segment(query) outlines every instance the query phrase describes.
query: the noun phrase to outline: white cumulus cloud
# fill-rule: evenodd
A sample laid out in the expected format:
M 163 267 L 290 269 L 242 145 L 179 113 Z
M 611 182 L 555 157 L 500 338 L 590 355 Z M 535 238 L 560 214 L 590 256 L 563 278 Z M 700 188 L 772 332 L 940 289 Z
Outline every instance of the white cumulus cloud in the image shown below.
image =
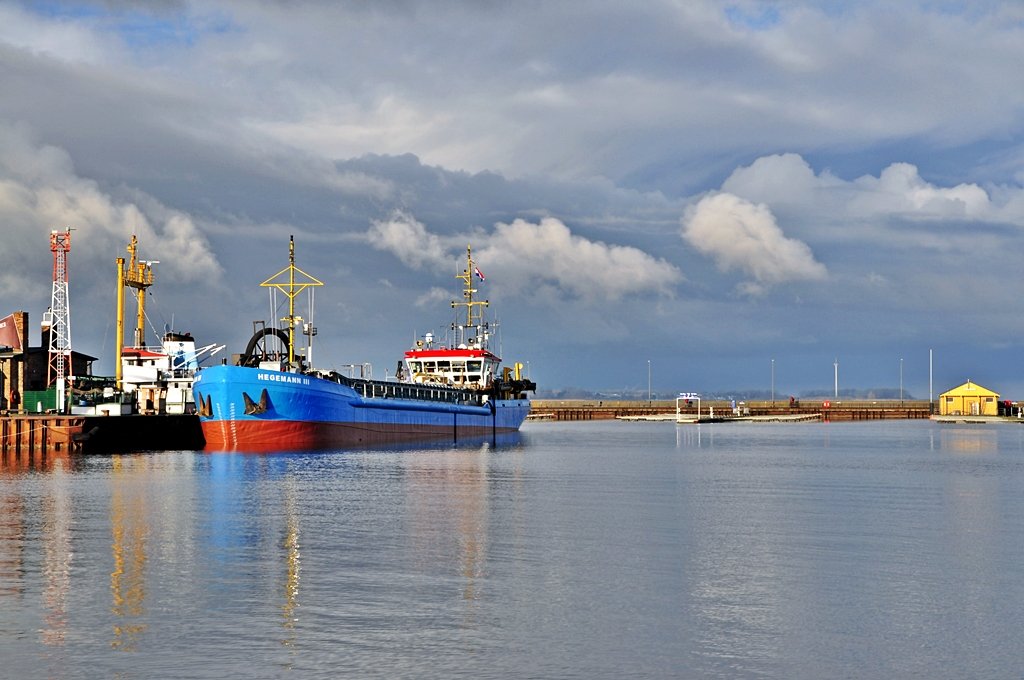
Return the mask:
M 719 193 L 705 198 L 688 210 L 683 219 L 683 238 L 698 251 L 712 258 L 722 271 L 738 270 L 752 278 L 741 287 L 748 293 L 758 293 L 768 286 L 789 281 L 823 279 L 827 273 L 826 268 L 816 260 L 810 248 L 801 241 L 786 237 L 767 206 L 750 202 L 729 193 Z
M 842 182 L 825 171 L 818 176 L 804 158 L 794 152 L 760 157 L 749 165 L 735 169 L 722 185 L 720 190 L 752 201 L 776 204 L 784 202 L 791 203 L 805 202 L 816 192 L 826 188 L 840 186 Z
M 77 175 L 70 156 L 58 147 L 35 144 L 23 127 L 0 125 L 0 224 L 4 225 L 5 248 L 0 251 L 0 268 L 5 272 L 0 284 L 0 293 L 17 293 L 19 276 L 36 276 L 31 268 L 47 245 L 49 231 L 72 228 L 71 272 L 92 274 L 81 264 L 107 260 L 115 252 L 121 254 L 132 232 L 138 235 L 142 257 L 160 259 L 160 273 L 172 279 L 186 281 L 202 280 L 209 283 L 220 279 L 221 268 L 202 232 L 189 215 L 166 207 L 150 197 L 140 196 L 138 202 L 119 200 L 102 190 L 96 182 Z
M 670 295 L 674 286 L 684 278 L 678 268 L 663 259 L 656 258 L 637 248 L 594 241 L 572 233 L 568 226 L 556 218 L 547 217 L 534 224 L 520 218 L 509 224 L 498 223 L 485 249 L 480 252 L 480 262 L 493 262 L 521 281 L 546 281 L 582 299 L 618 299 L 624 296 L 651 293 Z
M 917 167 L 910 163 L 892 163 L 881 172 L 878 178 L 866 176 L 854 181 L 859 194 L 853 205 L 859 212 L 876 213 L 894 213 L 926 218 L 984 218 L 990 216 L 991 205 L 987 191 L 975 184 L 965 183 L 945 188 L 936 186 L 922 179 Z
M 628 295 L 648 293 L 670 295 L 674 285 L 682 280 L 682 273 L 669 262 L 654 257 L 635 247 L 608 244 L 573 234 L 567 225 L 555 218 L 544 218 L 535 224 L 519 218 L 509 224 L 497 222 L 492 233 L 476 233 L 442 238 L 428 231 L 425 225 L 406 212 L 397 212 L 388 219 L 374 222 L 365 237 L 374 248 L 390 252 L 411 269 L 436 269 L 446 272 L 462 269 L 464 261 L 463 243 L 472 243 L 474 259 L 488 276 L 500 280 L 502 293 L 552 286 L 580 300 L 616 300 Z
M 755 203 L 794 208 L 804 215 L 815 214 L 815 221 L 834 221 L 887 218 L 913 219 L 919 221 L 954 219 L 1004 219 L 1021 222 L 1022 216 L 995 205 L 987 191 L 977 184 L 966 183 L 945 187 L 934 184 L 922 178 L 916 165 L 904 162 L 895 162 L 882 169 L 878 176 L 866 175 L 853 180 L 844 180 L 825 170 L 816 174 L 806 160 L 794 152 L 758 158 L 748 166 L 737 168 L 722 185 L 721 190 Z
M 370 245 L 377 249 L 390 252 L 408 267 L 418 270 L 440 266 L 447 268 L 451 261 L 440 238 L 436 235 L 428 232 L 425 226 L 412 215 L 404 211 L 395 211 L 388 219 L 373 222 L 366 235 Z

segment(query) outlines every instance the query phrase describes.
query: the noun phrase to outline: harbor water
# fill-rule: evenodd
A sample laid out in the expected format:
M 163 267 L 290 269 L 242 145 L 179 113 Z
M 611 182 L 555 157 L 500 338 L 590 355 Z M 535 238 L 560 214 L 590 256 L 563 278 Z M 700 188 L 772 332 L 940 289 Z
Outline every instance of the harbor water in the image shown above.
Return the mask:
M 271 454 L 172 452 L 0 461 L 0 678 L 510 678 L 1019 678 L 1024 657 L 1024 425 L 944 425 L 926 421 L 776 424 L 726 423 L 695 425 L 596 421 L 571 423 L 531 422 L 509 440 L 397 449 Z

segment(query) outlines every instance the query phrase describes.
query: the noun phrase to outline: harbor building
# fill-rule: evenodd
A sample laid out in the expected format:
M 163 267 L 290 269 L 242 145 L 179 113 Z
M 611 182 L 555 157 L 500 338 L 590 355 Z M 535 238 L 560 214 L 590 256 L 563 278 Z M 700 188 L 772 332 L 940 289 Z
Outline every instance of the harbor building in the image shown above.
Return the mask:
M 55 390 L 49 389 L 49 344 L 51 328 L 45 322 L 41 327 L 41 346 L 29 347 L 29 314 L 19 310 L 0 319 L 0 410 L 20 410 L 37 411 L 41 405 L 44 410 L 55 408 Z M 93 363 L 97 358 L 72 350 L 69 375 L 78 377 L 91 376 Z
M 998 416 L 999 394 L 968 380 L 967 382 L 944 393 L 939 396 L 939 415 Z

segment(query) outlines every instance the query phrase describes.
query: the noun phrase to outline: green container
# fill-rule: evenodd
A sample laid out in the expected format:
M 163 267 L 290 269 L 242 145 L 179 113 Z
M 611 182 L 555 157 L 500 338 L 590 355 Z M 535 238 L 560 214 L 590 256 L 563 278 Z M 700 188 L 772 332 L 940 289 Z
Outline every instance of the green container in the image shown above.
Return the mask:
M 56 385 L 46 390 L 38 391 L 32 391 L 28 390 L 24 392 L 21 408 L 30 413 L 57 409 Z

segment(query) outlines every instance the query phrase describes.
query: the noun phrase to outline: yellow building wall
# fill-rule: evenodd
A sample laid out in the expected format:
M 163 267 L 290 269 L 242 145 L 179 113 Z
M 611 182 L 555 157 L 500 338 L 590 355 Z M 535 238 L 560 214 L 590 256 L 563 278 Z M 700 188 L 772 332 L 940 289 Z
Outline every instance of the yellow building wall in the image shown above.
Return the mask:
M 998 408 L 999 394 L 971 382 L 968 382 L 939 396 L 939 415 L 998 415 Z

